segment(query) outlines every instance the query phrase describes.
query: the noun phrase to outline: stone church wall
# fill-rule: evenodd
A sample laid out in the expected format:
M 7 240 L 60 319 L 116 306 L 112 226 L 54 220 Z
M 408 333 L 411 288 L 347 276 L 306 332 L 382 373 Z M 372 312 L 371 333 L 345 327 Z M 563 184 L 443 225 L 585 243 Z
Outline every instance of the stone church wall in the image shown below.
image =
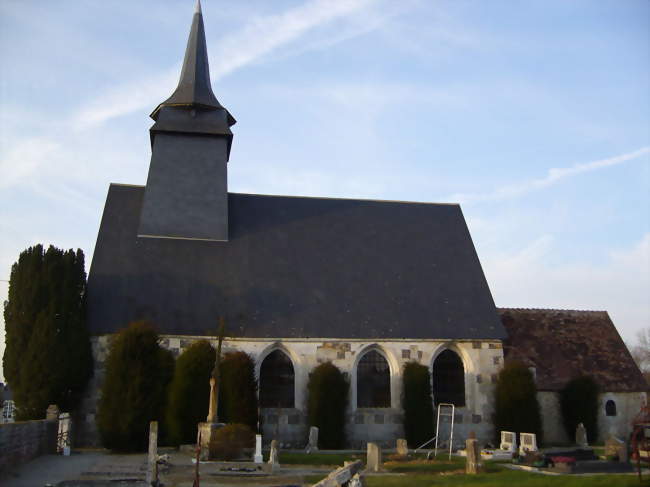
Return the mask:
M 321 363 L 330 361 L 342 371 L 350 382 L 350 391 L 346 430 L 349 446 L 363 448 L 368 440 L 394 447 L 396 438 L 403 437 L 403 412 L 401 402 L 403 365 L 412 360 L 431 367 L 436 357 L 444 350 L 451 349 L 461 357 L 465 370 L 465 407 L 456 408 L 454 442 L 460 446 L 471 431 L 475 431 L 479 439 L 489 442 L 492 438 L 491 418 L 493 409 L 492 393 L 497 374 L 504 362 L 501 341 L 396 340 L 386 341 L 303 339 L 236 339 L 224 339 L 222 352 L 245 351 L 255 360 L 257 377 L 263 359 L 276 349 L 282 350 L 293 362 L 295 377 L 295 408 L 262 408 L 261 415 L 265 442 L 277 437 L 283 447 L 303 448 L 307 443 L 309 426 L 306 419 L 307 384 L 310 371 Z M 391 408 L 357 408 L 356 367 L 361 357 L 369 350 L 375 350 L 385 357 L 389 365 L 391 381 Z M 88 388 L 81 413 L 77 419 L 80 435 L 77 440 L 86 445 L 97 445 L 99 441 L 95 424 L 96 406 L 103 377 L 110 335 L 92 338 L 95 374 Z M 178 356 L 190 344 L 205 337 L 161 335 L 160 344 Z M 208 337 L 215 346 L 216 338 Z
M 646 404 L 646 394 L 642 392 L 629 393 L 607 392 L 599 396 L 598 424 L 599 432 L 598 442 L 603 443 L 611 433 L 622 439 L 628 439 L 632 430 L 631 423 L 639 412 L 642 406 Z M 537 394 L 542 413 L 544 441 L 547 444 L 573 444 L 576 438 L 568 436 L 562 424 L 562 416 L 560 408 L 559 393 L 552 391 L 541 391 Z M 605 407 L 608 400 L 613 400 L 616 406 L 616 414 L 607 417 Z

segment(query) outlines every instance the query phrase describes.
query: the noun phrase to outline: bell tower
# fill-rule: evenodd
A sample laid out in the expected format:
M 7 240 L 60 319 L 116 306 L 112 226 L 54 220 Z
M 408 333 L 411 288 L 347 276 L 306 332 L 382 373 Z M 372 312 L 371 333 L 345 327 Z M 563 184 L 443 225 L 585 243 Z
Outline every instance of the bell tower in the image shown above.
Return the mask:
M 212 91 L 210 80 L 206 42 L 200 1 L 197 1 L 178 87 L 171 96 L 154 110 L 151 117 L 155 122 L 150 131 L 152 154 L 140 217 L 138 237 L 228 241 L 228 208 L 227 167 L 233 135 L 230 128 L 236 121 L 228 111 L 218 101 Z

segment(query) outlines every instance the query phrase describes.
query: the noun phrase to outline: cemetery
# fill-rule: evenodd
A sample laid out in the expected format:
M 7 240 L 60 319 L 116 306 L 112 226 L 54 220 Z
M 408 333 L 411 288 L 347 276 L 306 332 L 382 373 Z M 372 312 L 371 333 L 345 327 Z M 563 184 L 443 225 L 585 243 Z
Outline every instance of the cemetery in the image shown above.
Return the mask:
M 235 119 L 212 93 L 201 5 L 197 1 L 178 88 L 153 110 L 150 137 L 152 154 L 146 186 L 110 184 L 86 288 L 85 273 L 79 272 L 88 328 L 77 394 L 61 405 L 35 403 L 13 422 L 13 401 L 10 405 L 12 422 L 0 425 L 0 485 L 24 486 L 32 479 L 48 486 L 246 487 L 428 487 L 433 485 L 632 486 L 650 480 L 650 410 L 647 404 L 648 386 L 606 312 L 496 308 L 459 205 L 335 199 L 228 193 L 227 176 Z M 23 260 L 38 261 L 44 250 L 32 248 Z

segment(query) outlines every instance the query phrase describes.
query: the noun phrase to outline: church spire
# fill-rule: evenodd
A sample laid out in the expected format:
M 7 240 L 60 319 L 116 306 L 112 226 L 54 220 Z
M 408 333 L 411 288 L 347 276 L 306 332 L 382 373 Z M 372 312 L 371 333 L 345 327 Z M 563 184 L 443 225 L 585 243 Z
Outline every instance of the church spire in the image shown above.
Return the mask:
M 232 126 L 236 121 L 228 111 L 223 108 L 213 93 L 211 85 L 205 33 L 200 1 L 197 0 L 178 86 L 172 95 L 158 106 L 151 115 L 154 120 L 158 120 L 158 114 L 162 107 L 169 106 L 210 109 L 222 109 L 226 111 L 228 126 Z

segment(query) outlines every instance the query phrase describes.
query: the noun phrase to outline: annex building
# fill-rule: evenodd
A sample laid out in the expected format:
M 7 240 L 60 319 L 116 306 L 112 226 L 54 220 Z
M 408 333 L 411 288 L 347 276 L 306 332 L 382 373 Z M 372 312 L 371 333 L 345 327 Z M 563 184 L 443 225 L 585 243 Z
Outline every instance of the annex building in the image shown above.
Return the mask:
M 473 430 L 481 440 L 491 439 L 492 386 L 504 361 L 504 348 L 513 329 L 496 308 L 459 205 L 228 193 L 227 170 L 233 137 L 234 117 L 217 101 L 211 87 L 202 14 L 199 6 L 194 14 L 179 85 L 150 115 L 155 122 L 150 130 L 152 153 L 146 186 L 110 184 L 88 279 L 88 325 L 92 334 L 96 371 L 84 402 L 83 423 L 86 444 L 97 442 L 94 425 L 95 406 L 102 382 L 103 366 L 111 334 L 135 321 L 148 320 L 158 328 L 163 345 L 178 354 L 195 339 L 215 339 L 219 316 L 226 319 L 224 351 L 239 350 L 249 353 L 256 362 L 263 432 L 286 446 L 304 447 L 307 442 L 306 388 L 309 372 L 318 364 L 329 360 L 346 374 L 351 384 L 346 437 L 352 447 L 370 441 L 391 444 L 404 433 L 401 400 L 401 375 L 404 363 L 414 360 L 432 369 L 434 402 L 452 402 L 457 406 L 455 436 L 461 442 Z M 640 383 L 633 383 L 639 402 L 645 397 Z M 629 353 L 619 361 L 630 363 Z

